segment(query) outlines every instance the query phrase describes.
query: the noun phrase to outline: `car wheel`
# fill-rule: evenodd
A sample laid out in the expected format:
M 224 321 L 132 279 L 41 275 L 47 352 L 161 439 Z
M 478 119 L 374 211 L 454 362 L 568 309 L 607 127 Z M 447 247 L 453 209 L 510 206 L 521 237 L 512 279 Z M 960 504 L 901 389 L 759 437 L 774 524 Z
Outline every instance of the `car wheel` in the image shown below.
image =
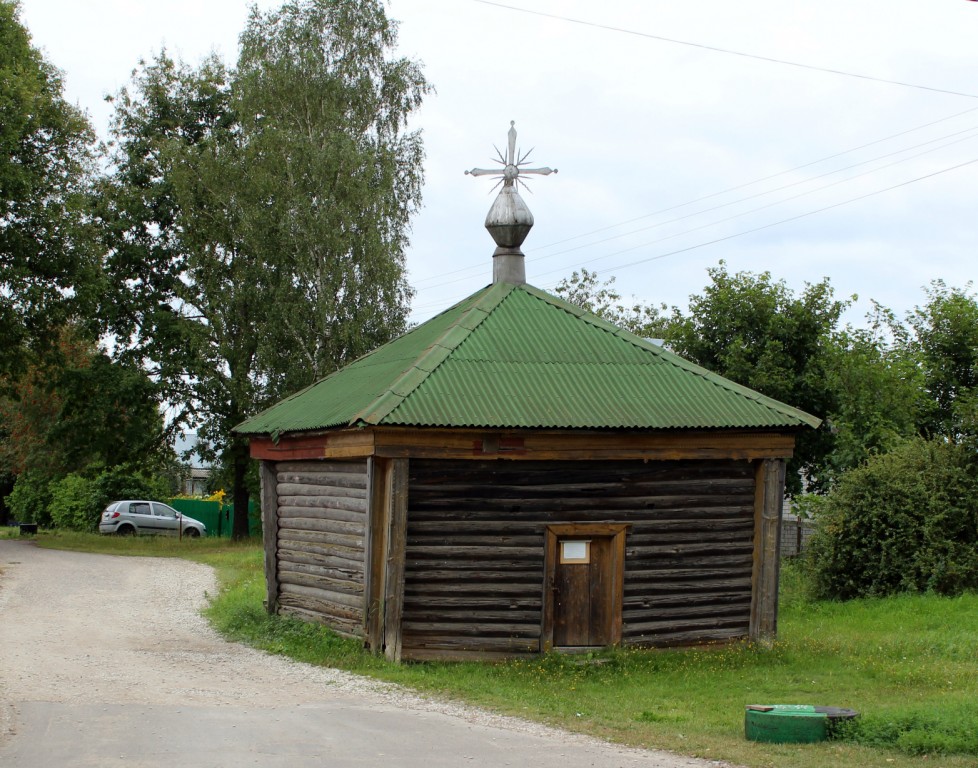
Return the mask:
M 117 530 L 117 534 L 121 536 L 136 536 L 136 530 L 133 526 L 129 525 L 122 525 Z
M 187 528 L 184 532 L 184 536 L 192 538 L 196 538 L 200 536 L 200 531 L 195 528 Z

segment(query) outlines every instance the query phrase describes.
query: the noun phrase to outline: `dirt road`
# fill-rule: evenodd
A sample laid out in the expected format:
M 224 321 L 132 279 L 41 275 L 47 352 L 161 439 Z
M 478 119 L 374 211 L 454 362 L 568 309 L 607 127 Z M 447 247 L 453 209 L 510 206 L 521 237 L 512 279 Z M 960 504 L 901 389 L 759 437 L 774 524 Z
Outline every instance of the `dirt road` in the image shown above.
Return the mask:
M 33 768 L 59 766 L 216 768 L 220 766 L 275 768 L 378 765 L 411 768 L 523 766 L 571 768 L 618 766 L 625 768 L 703 768 L 719 764 L 648 751 L 627 749 L 446 702 L 429 701 L 402 690 L 342 672 L 296 663 L 221 640 L 198 614 L 215 585 L 211 568 L 181 560 L 116 557 L 44 550 L 27 541 L 0 539 L 0 765 Z

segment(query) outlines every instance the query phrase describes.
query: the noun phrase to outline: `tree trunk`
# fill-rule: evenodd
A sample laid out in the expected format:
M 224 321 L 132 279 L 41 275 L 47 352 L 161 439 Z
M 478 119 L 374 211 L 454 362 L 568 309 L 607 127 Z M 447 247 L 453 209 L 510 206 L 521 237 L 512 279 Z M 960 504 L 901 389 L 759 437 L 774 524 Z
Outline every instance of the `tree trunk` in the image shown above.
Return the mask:
M 247 441 L 235 437 L 232 447 L 233 473 L 233 488 L 232 492 L 233 504 L 232 539 L 237 540 L 246 539 L 249 535 L 249 494 L 245 481 L 250 459 Z

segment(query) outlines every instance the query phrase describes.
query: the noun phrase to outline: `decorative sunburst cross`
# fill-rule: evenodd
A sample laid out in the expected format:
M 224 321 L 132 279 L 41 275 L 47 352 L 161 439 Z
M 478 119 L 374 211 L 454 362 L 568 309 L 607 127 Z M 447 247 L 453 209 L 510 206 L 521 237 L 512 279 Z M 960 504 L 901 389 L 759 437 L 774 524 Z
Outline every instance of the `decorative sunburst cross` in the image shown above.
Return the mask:
M 508 150 L 506 156 L 495 146 L 498 157 L 496 161 L 503 165 L 503 169 L 487 169 L 475 168 L 465 171 L 465 175 L 478 176 L 492 176 L 500 181 L 492 188 L 493 190 L 501 184 L 505 186 L 513 186 L 516 181 L 526 187 L 525 183 L 519 176 L 530 174 L 547 176 L 553 173 L 557 173 L 557 169 L 547 167 L 533 168 L 525 168 L 532 149 L 523 154 L 518 154 L 516 148 L 516 138 L 515 121 L 511 121 L 510 128 L 508 132 Z

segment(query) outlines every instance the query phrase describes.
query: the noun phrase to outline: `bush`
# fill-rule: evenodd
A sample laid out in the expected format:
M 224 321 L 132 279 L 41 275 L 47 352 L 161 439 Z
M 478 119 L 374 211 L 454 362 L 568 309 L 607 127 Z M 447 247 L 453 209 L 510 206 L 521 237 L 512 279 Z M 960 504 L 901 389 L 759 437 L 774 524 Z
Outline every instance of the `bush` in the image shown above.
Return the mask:
M 12 492 L 6 498 L 7 506 L 15 521 L 23 523 L 35 523 L 43 527 L 50 527 L 51 521 L 48 511 L 48 504 L 50 497 L 50 479 L 26 470 L 16 477 Z
M 50 499 L 48 507 L 52 521 L 57 528 L 78 531 L 92 531 L 96 528 L 102 508 L 93 496 L 93 481 L 76 474 L 70 474 L 50 485 Z
M 907 592 L 934 592 L 938 594 L 955 594 L 978 587 L 978 483 L 968 450 L 940 442 L 917 439 L 908 441 L 889 453 L 872 457 L 864 466 L 846 473 L 818 509 L 818 528 L 810 544 L 809 557 L 817 596 L 844 599 Z

